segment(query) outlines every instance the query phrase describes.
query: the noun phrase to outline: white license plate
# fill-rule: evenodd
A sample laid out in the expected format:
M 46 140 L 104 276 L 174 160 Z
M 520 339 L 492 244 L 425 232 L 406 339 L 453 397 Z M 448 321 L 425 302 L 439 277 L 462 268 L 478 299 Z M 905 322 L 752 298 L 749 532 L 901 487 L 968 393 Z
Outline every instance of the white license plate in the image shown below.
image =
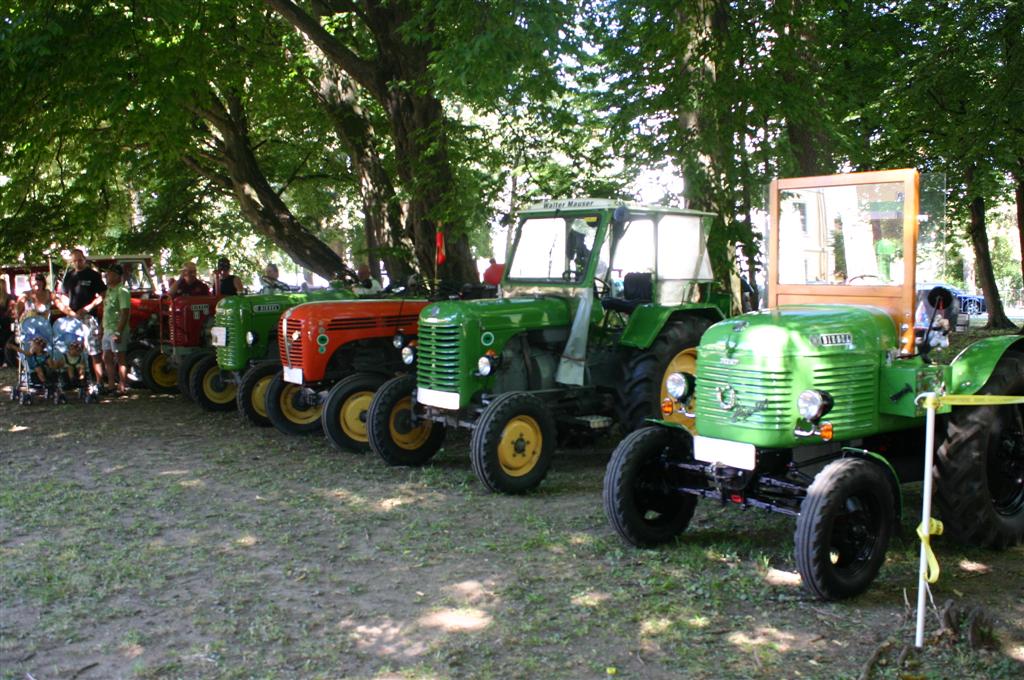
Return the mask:
M 417 388 L 416 395 L 416 401 L 421 404 L 432 406 L 449 410 L 458 410 L 460 406 L 460 401 L 458 393 L 449 392 L 424 388 Z
M 283 379 L 287 382 L 301 385 L 303 382 L 303 373 L 301 368 L 283 367 Z
M 756 452 L 754 444 L 750 444 L 699 436 L 694 436 L 694 457 L 698 460 L 710 463 L 720 463 L 730 467 L 747 470 L 754 470 L 756 462 Z
M 225 327 L 213 326 L 211 330 L 212 345 L 215 347 L 223 347 L 227 345 L 226 338 L 227 332 Z

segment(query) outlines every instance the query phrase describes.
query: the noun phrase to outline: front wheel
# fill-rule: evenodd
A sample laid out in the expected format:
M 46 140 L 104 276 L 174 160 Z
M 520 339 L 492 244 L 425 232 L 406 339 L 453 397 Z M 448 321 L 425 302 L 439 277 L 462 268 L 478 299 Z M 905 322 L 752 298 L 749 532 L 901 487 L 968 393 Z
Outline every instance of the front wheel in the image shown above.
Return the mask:
M 236 398 L 238 410 L 243 420 L 251 425 L 261 427 L 268 427 L 272 424 L 267 414 L 266 395 L 270 384 L 274 377 L 281 373 L 281 366 L 276 362 L 264 362 L 254 366 L 244 373 L 239 383 Z
M 363 454 L 370 449 L 367 429 L 367 419 L 370 406 L 376 392 L 388 378 L 374 373 L 357 373 L 337 383 L 330 391 L 325 401 L 321 420 L 325 434 L 334 446 L 340 450 Z
M 268 385 L 265 402 L 268 417 L 271 423 L 281 432 L 292 435 L 309 435 L 319 430 L 322 407 L 320 403 L 313 404 L 309 402 L 302 386 L 285 381 L 282 373 L 278 373 Z
M 471 440 L 470 453 L 473 469 L 480 481 L 491 491 L 513 494 L 522 493 L 535 488 L 543 481 L 549 471 L 557 437 L 557 427 L 549 408 L 534 395 L 524 392 L 510 392 L 496 397 L 481 413 Z
M 144 383 L 149 390 L 155 393 L 172 393 L 176 390 L 177 382 L 177 372 L 169 360 L 168 355 L 163 353 L 160 347 L 153 347 L 148 350 L 143 358 L 141 368 L 141 376 Z
M 446 429 L 443 424 L 415 417 L 412 400 L 416 385 L 416 375 L 405 375 L 387 381 L 378 390 L 371 403 L 367 418 L 368 439 L 371 447 L 389 466 L 416 466 L 423 465 L 438 452 L 444 442 Z
M 943 521 L 946 534 L 961 543 L 992 548 L 1004 548 L 1024 541 L 1024 405 L 968 406 L 954 407 L 948 422 L 946 438 L 936 453 L 935 479 L 936 491 L 935 502 Z M 1024 394 L 1024 353 L 1008 350 L 1000 360 L 985 385 L 978 391 L 979 395 L 1007 396 Z
M 196 367 L 200 361 L 211 355 L 207 351 L 195 351 L 184 356 L 178 365 L 177 370 L 177 386 L 182 395 L 186 397 L 189 401 L 195 401 L 195 397 L 191 391 L 192 381 L 192 377 Z
M 197 403 L 206 411 L 228 411 L 235 409 L 235 399 L 237 391 L 237 384 L 231 378 L 231 374 L 221 370 L 217 363 L 216 356 L 211 354 L 206 356 L 197 362 L 191 373 L 191 379 L 190 391 Z
M 650 426 L 633 432 L 620 442 L 611 456 L 604 479 L 603 496 L 605 512 L 611 525 L 624 541 L 638 547 L 652 547 L 672 541 L 688 527 L 696 508 L 698 497 L 674 490 L 672 482 L 673 472 L 670 465 L 673 460 L 692 460 L 692 437 L 688 432 L 666 426 Z
M 836 600 L 855 596 L 866 590 L 881 568 L 895 521 L 894 496 L 890 481 L 879 464 L 856 458 L 844 458 L 832 462 L 816 475 L 801 505 L 795 532 L 795 559 L 805 588 L 823 600 Z

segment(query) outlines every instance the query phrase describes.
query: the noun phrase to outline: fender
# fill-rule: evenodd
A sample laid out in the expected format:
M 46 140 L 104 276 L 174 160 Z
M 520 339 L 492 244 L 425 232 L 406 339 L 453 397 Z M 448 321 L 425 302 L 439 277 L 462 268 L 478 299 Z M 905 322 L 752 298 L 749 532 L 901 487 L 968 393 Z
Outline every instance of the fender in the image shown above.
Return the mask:
M 948 390 L 949 394 L 971 395 L 976 393 L 986 383 L 1005 352 L 1012 347 L 1024 350 L 1024 338 L 1018 335 L 988 337 L 973 343 L 963 350 L 952 362 L 952 380 Z
M 713 322 L 718 322 L 725 318 L 719 308 L 711 304 L 684 304 L 672 306 L 665 306 L 649 303 L 638 306 L 629 316 L 628 322 L 620 340 L 621 346 L 643 349 L 649 348 L 667 322 L 675 315 L 689 315 L 703 317 Z

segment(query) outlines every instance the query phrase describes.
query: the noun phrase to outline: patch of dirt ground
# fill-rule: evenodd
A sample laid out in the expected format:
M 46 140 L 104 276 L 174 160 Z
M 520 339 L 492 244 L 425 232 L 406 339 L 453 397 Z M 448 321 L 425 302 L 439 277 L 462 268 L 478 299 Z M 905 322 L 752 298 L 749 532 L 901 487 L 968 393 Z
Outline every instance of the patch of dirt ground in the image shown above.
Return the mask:
M 181 397 L 140 392 L 94 404 L 16 406 L 8 398 L 13 371 L 2 371 L 0 380 L 0 678 L 537 678 L 707 678 L 857 678 L 871 659 L 873 677 L 1014 678 L 1024 677 L 1024 548 L 998 552 L 964 549 L 937 540 L 943 576 L 933 590 L 938 607 L 950 599 L 963 611 L 980 606 L 992 620 L 992 633 L 979 648 L 940 630 L 937 615 L 928 619 L 932 642 L 926 655 L 897 658 L 911 637 L 917 554 L 912 525 L 921 497 L 908 491 L 904 538 L 895 542 L 880 578 L 868 593 L 851 601 L 823 604 L 803 594 L 792 558 L 792 519 L 701 503 L 691 528 L 676 545 L 651 552 L 626 548 L 608 526 L 601 505 L 601 481 L 613 441 L 591 450 L 561 451 L 539 492 L 512 498 L 486 493 L 470 471 L 465 436 L 455 436 L 431 464 L 419 469 L 387 468 L 376 456 L 336 453 L 322 437 L 297 438 L 243 425 L 234 413 L 206 413 Z

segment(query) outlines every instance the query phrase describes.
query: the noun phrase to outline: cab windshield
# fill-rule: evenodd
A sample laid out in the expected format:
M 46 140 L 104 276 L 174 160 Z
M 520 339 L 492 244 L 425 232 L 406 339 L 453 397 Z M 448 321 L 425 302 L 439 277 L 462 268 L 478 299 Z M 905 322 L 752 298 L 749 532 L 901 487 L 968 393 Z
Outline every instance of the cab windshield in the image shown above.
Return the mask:
M 600 221 L 599 214 L 562 217 L 527 217 L 520 223 L 511 261 L 508 266 L 508 279 L 514 281 L 579 283 L 583 280 L 589 264 Z

